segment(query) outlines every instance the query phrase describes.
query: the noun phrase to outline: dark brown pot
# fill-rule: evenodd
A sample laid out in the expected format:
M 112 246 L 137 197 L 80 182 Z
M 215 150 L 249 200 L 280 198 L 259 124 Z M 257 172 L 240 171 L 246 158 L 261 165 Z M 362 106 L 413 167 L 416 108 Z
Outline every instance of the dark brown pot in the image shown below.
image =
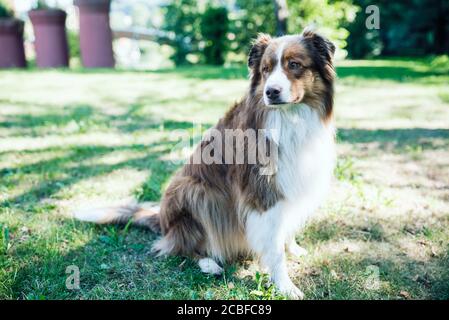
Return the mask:
M 35 38 L 36 62 L 37 66 L 44 68 L 68 67 L 69 63 L 68 45 L 65 24 L 67 14 L 63 11 L 58 9 L 45 9 L 43 10 L 33 10 L 28 13 L 33 26 Z
M 24 49 L 23 38 L 24 22 L 18 19 L 12 18 L 0 18 L 0 68 L 22 68 L 26 67 L 26 62 Z
M 103 67 L 114 67 L 114 59 L 112 45 L 112 33 L 109 22 L 110 0 L 75 0 L 74 3 L 79 9 L 80 35 L 80 46 L 83 65 L 88 68 Z

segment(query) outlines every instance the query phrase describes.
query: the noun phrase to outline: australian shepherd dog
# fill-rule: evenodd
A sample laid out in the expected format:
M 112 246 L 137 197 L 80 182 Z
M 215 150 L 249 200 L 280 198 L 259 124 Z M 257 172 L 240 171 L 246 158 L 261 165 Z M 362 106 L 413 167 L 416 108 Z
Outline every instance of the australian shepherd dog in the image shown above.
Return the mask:
M 262 34 L 254 42 L 249 54 L 250 85 L 247 94 L 227 112 L 212 129 L 215 134 L 206 134 L 194 151 L 190 160 L 207 150 L 213 161 L 189 161 L 173 177 L 163 196 L 158 210 L 148 209 L 138 205 L 99 209 L 74 214 L 76 218 L 97 223 L 125 223 L 131 220 L 136 224 L 160 233 L 161 237 L 154 243 L 153 250 L 159 255 L 178 255 L 191 257 L 197 261 L 202 271 L 211 274 L 220 274 L 224 263 L 231 262 L 245 255 L 255 256 L 269 273 L 274 284 L 281 293 L 291 298 L 302 298 L 303 294 L 289 278 L 286 261 L 286 252 L 294 256 L 301 256 L 307 252 L 295 242 L 295 235 L 324 199 L 331 181 L 335 160 L 335 132 L 333 124 L 333 104 L 335 71 L 333 66 L 334 44 L 312 30 L 306 30 L 300 35 L 291 35 L 275 38 Z M 230 143 L 225 134 L 230 130 L 237 130 L 246 136 L 240 143 Z M 268 143 L 267 151 L 254 162 L 247 161 L 250 153 Z M 265 130 L 263 135 L 257 134 L 255 140 L 246 132 Z M 245 153 L 245 161 L 236 162 L 239 150 Z M 227 150 L 236 151 L 230 157 L 226 154 Z

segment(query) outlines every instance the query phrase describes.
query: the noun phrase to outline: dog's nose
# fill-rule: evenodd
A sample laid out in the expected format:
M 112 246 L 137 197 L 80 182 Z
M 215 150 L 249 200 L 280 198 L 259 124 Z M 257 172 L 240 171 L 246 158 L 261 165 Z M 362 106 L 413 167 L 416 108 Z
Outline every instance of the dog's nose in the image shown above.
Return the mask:
M 266 92 L 265 92 L 267 97 L 271 100 L 276 100 L 280 97 L 281 89 L 281 88 L 276 86 L 272 86 L 272 87 L 267 88 Z

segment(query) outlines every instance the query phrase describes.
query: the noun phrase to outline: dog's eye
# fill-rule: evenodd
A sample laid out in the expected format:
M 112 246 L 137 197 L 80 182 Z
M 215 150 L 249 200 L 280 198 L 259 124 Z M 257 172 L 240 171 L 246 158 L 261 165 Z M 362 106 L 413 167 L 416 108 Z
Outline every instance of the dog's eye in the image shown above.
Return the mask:
M 293 61 L 289 61 L 288 65 L 289 69 L 294 70 L 296 70 L 300 68 L 301 67 L 300 63 Z

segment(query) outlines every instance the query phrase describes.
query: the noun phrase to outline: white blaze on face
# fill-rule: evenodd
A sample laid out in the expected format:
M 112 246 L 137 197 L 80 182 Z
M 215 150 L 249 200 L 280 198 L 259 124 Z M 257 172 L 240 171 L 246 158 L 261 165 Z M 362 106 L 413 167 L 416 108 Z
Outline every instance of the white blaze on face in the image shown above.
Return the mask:
M 277 57 L 277 62 L 272 72 L 268 77 L 265 84 L 264 91 L 264 101 L 266 105 L 270 104 L 269 100 L 266 94 L 267 90 L 271 87 L 276 87 L 281 90 L 280 99 L 281 102 L 286 103 L 290 102 L 291 98 L 291 83 L 284 71 L 282 67 L 282 58 L 285 45 L 285 42 L 282 42 L 278 48 L 276 53 Z

